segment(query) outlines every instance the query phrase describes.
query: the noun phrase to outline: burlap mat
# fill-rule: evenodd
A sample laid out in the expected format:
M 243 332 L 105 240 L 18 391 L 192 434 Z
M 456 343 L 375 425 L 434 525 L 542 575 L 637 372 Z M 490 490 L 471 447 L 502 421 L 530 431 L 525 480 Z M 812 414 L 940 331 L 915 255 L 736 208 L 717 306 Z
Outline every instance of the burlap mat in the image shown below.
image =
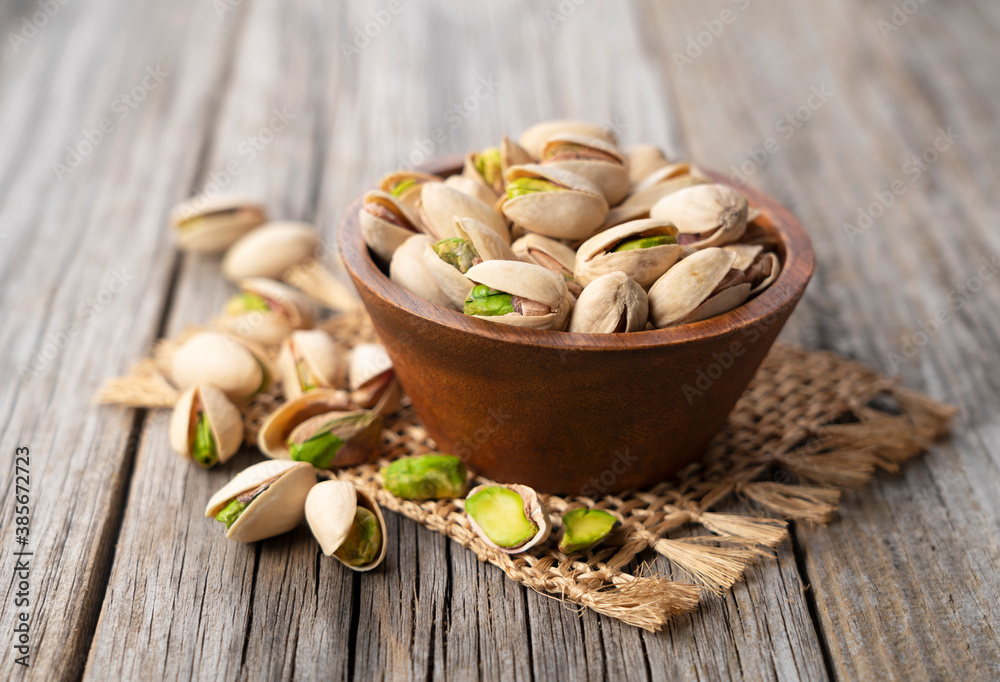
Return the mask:
M 385 423 L 383 458 L 374 463 L 338 471 L 332 475 L 366 489 L 385 508 L 404 515 L 452 539 L 505 572 L 511 578 L 538 591 L 655 632 L 671 618 L 695 609 L 703 595 L 721 595 L 742 577 L 748 564 L 767 556 L 788 537 L 786 520 L 826 524 L 836 513 L 842 488 L 862 486 L 878 469 L 895 474 L 901 464 L 947 433 L 952 409 L 904 388 L 867 368 L 827 352 L 809 352 L 780 342 L 774 348 L 703 459 L 669 480 L 648 489 L 597 498 L 542 495 L 556 525 L 563 512 L 581 506 L 609 510 L 622 522 L 606 542 L 596 549 L 565 556 L 550 542 L 513 557 L 490 548 L 472 532 L 459 500 L 415 502 L 400 499 L 382 489 L 378 469 L 397 457 L 431 452 L 437 448 L 408 406 Z M 155 358 L 140 364 L 130 377 L 110 383 L 104 402 L 169 408 L 177 394 L 159 373 Z M 324 327 L 347 345 L 377 339 L 363 311 L 333 317 Z M 262 396 L 245 409 L 247 440 L 255 443 L 258 424 L 282 399 L 277 391 Z M 673 570 L 668 577 L 634 569 L 648 549 L 667 557 Z M 741 515 L 709 511 L 736 496 L 748 509 Z M 695 527 L 677 538 L 667 537 L 684 526 Z M 475 483 L 490 483 L 479 476 Z

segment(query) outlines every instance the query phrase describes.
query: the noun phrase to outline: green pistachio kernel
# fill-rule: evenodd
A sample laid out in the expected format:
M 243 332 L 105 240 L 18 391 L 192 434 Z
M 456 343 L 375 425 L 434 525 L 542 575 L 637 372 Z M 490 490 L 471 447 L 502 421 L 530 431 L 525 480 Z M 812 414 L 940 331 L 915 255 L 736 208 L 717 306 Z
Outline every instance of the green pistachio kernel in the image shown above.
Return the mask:
M 488 185 L 492 186 L 496 184 L 500 178 L 501 172 L 500 150 L 497 148 L 487 148 L 475 158 L 475 166 L 480 175 L 482 176 Z
M 509 548 L 517 548 L 531 540 L 539 531 L 538 526 L 527 518 L 524 509 L 524 499 L 515 491 L 503 486 L 492 486 L 483 489 L 466 499 L 466 512 L 478 525 L 490 540 L 500 547 Z
M 268 312 L 270 307 L 267 301 L 259 295 L 251 293 L 243 293 L 232 297 L 226 304 L 225 312 L 228 315 L 234 316 L 252 312 Z
M 390 192 L 392 196 L 396 197 L 400 196 L 409 189 L 417 185 L 417 181 L 411 178 L 402 180 L 393 185 Z
M 244 503 L 234 498 L 216 515 L 216 520 L 226 524 L 228 530 L 242 514 L 250 504 Z
M 335 551 L 335 555 L 342 561 L 351 566 L 362 566 L 370 563 L 378 556 L 382 543 L 382 533 L 376 516 L 369 510 L 359 506 L 356 511 L 354 522 L 348 535 L 343 544 Z
M 536 178 L 524 178 L 522 177 L 514 180 L 508 184 L 508 197 L 512 199 L 516 197 L 527 195 L 533 193 L 553 191 L 562 191 L 566 189 L 547 180 Z
M 482 260 L 471 241 L 459 238 L 449 238 L 437 242 L 433 247 L 438 256 L 443 260 L 457 269 L 464 274 L 474 265 Z
M 303 443 L 292 443 L 289 447 L 291 460 L 311 463 L 316 469 L 327 469 L 335 459 L 340 449 L 344 444 L 344 440 L 330 431 L 321 431 Z
M 212 433 L 209 422 L 205 413 L 201 412 L 199 415 L 195 430 L 195 435 L 190 448 L 191 456 L 197 463 L 208 469 L 218 463 L 219 458 L 217 444 L 214 436 Z
M 318 384 L 303 360 L 296 363 L 297 373 L 301 390 L 305 392 L 318 388 Z
M 458 457 L 452 455 L 431 454 L 420 456 L 400 458 L 381 470 L 383 485 L 388 491 L 400 498 L 417 500 L 434 499 L 465 496 L 467 489 L 467 472 L 464 462 Z
M 512 295 L 492 289 L 485 285 L 477 285 L 472 290 L 465 303 L 463 311 L 467 315 L 490 316 L 498 316 L 513 313 Z
M 570 511 L 563 516 L 564 534 L 559 544 L 560 551 L 567 554 L 593 546 L 605 538 L 611 531 L 616 521 L 613 515 L 605 511 L 581 508 Z
M 661 245 L 676 244 L 676 239 L 670 235 L 656 235 L 645 237 L 639 237 L 623 241 L 616 245 L 611 252 L 622 252 L 640 249 L 650 248 Z

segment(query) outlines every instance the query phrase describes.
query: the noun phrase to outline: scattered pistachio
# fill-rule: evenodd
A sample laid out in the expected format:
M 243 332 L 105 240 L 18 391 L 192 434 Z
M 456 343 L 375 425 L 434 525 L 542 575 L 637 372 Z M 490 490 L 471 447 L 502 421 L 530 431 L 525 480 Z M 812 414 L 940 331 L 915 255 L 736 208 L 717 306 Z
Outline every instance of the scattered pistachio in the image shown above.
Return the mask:
M 430 454 L 398 459 L 380 471 L 383 481 L 383 486 L 390 492 L 400 498 L 418 500 L 463 497 L 467 489 L 467 472 L 464 462 L 458 457 L 452 455 Z
M 563 536 L 559 543 L 559 548 L 565 555 L 591 547 L 602 541 L 610 533 L 617 519 L 607 511 L 579 508 L 563 514 L 562 519 L 564 530 Z

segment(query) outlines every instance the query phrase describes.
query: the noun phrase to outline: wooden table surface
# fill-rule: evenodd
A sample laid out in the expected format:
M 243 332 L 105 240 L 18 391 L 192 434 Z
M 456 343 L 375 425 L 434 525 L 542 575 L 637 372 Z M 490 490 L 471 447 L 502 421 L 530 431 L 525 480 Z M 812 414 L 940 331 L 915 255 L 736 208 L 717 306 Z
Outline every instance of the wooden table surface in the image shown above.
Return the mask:
M 30 447 L 30 609 L 15 607 L 19 580 L 4 578 L 0 677 L 13 679 L 564 678 L 663 679 L 996 679 L 1000 674 L 1000 240 L 996 221 L 1000 211 L 1000 4 L 988 0 L 623 2 L 572 0 L 449 3 L 383 0 L 362 4 L 310 0 L 6 1 L 0 10 L 0 411 L 2 576 L 15 576 L 15 448 Z M 952 441 L 844 499 L 841 518 L 827 529 L 794 528 L 793 539 L 724 598 L 706 597 L 700 609 L 652 635 L 526 590 L 446 539 L 390 513 L 388 560 L 374 575 L 354 575 L 320 556 L 306 529 L 256 545 L 228 543 L 201 511 L 211 492 L 255 457 L 248 453 L 209 474 L 183 463 L 167 445 L 167 413 L 94 407 L 91 399 L 105 378 L 123 373 L 161 337 L 209 319 L 231 292 L 214 260 L 180 255 L 164 223 L 177 200 L 218 186 L 263 197 L 275 216 L 313 222 L 329 237 L 349 199 L 400 163 L 486 145 L 539 120 L 567 115 L 609 124 L 627 145 L 644 141 L 746 180 L 787 204 L 813 235 L 818 273 L 783 338 L 861 360 L 961 409 Z M 30 613 L 30 669 L 16 665 L 12 627 L 19 612 Z

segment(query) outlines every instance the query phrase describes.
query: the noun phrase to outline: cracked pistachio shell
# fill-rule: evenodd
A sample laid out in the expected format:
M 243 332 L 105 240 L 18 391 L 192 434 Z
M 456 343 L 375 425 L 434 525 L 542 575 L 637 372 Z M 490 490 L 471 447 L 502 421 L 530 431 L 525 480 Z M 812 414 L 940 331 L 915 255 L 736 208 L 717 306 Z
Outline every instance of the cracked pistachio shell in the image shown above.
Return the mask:
M 588 180 L 599 189 L 611 207 L 619 203 L 629 194 L 630 185 L 625 156 L 615 146 L 600 139 L 571 134 L 561 134 L 549 138 L 543 147 L 541 165 L 566 170 Z
M 364 203 L 358 214 L 359 222 L 363 240 L 384 262 L 389 263 L 396 249 L 410 237 L 422 231 L 421 223 L 415 212 L 391 194 L 380 191 L 367 192 L 364 198 Z
M 763 246 L 758 244 L 754 244 L 736 243 L 723 246 L 723 250 L 734 253 L 737 257 L 732 266 L 735 269 L 746 271 L 750 266 L 763 251 Z
M 455 189 L 488 205 L 492 205 L 497 200 L 497 195 L 483 184 L 462 175 L 453 175 L 444 180 L 444 184 L 449 187 Z
M 561 134 L 571 134 L 600 139 L 609 144 L 616 145 L 616 140 L 613 132 L 606 128 L 582 121 L 562 119 L 540 122 L 530 127 L 522 134 L 519 140 L 520 146 L 535 160 L 540 159 L 545 142 L 552 137 Z
M 682 189 L 660 199 L 650 210 L 650 217 L 671 222 L 676 226 L 681 235 L 691 235 L 688 239 L 681 237 L 680 241 L 698 249 L 724 245 L 739 239 L 746 230 L 748 207 L 748 201 L 743 194 L 727 186 L 718 184 L 703 184 Z
M 433 246 L 428 245 L 424 252 L 425 265 L 430 275 L 449 299 L 454 307 L 461 309 L 469 293 L 474 285 L 468 277 L 439 256 Z M 480 261 L 499 260 L 518 260 L 511 248 L 494 232 L 481 222 L 472 218 L 460 218 L 455 221 L 455 227 L 458 237 L 470 241 L 479 255 Z
M 230 400 L 241 403 L 259 392 L 267 389 L 277 373 L 264 352 L 249 341 L 218 332 L 201 332 L 193 336 L 178 347 L 171 361 L 172 381 L 182 389 L 203 383 L 211 384 L 223 391 Z
M 314 228 L 306 223 L 281 221 L 267 223 L 247 234 L 229 248 L 222 262 L 222 269 L 225 276 L 234 282 L 253 277 L 261 277 L 278 280 L 288 270 L 306 260 L 313 257 L 319 244 L 319 238 Z
M 750 267 L 744 269 L 751 282 L 752 287 L 748 296 L 755 296 L 771 285 L 776 280 L 780 273 L 781 269 L 781 263 L 776 253 L 772 252 L 767 252 L 760 255 Z
M 318 469 L 331 469 L 368 463 L 378 455 L 383 423 L 382 415 L 366 410 L 355 410 L 348 412 L 331 412 L 314 416 L 300 423 L 291 430 L 286 441 L 290 459 L 297 461 L 306 461 Z
M 725 312 L 741 304 L 746 300 L 750 287 L 746 282 L 712 295 L 717 286 L 726 278 L 736 258 L 734 253 L 718 248 L 710 247 L 696 252 L 675 265 L 653 284 L 648 293 L 651 323 L 658 328 L 670 327 L 697 321 Z
M 287 441 L 293 430 L 310 418 L 333 412 L 350 412 L 356 409 L 346 391 L 319 388 L 305 393 L 297 398 L 286 401 L 267 417 L 258 432 L 258 447 L 268 458 L 286 460 L 291 459 Z
M 217 321 L 219 327 L 230 334 L 268 345 L 279 345 L 293 330 L 311 328 L 316 315 L 316 307 L 306 296 L 296 289 L 280 282 L 264 278 L 250 278 L 241 281 L 239 285 L 242 293 L 257 296 L 263 299 L 269 307 L 268 311 L 254 310 L 235 311 L 231 306 L 238 302 L 239 294 L 227 306 L 226 315 Z
M 666 236 L 676 239 L 678 233 L 675 227 L 668 222 L 647 219 L 627 222 L 599 233 L 586 241 L 578 248 L 574 270 L 577 278 L 584 287 L 601 275 L 616 271 L 623 272 L 647 290 L 657 279 L 680 259 L 683 249 L 679 244 L 666 244 L 617 252 L 613 249 L 623 242 L 640 237 Z
M 206 508 L 206 517 L 215 517 L 235 498 L 252 491 L 267 482 L 272 481 L 265 490 L 252 500 L 236 521 L 228 529 L 226 536 L 238 542 L 253 542 L 275 536 L 293 530 L 303 520 L 305 513 L 305 501 L 310 490 L 316 483 L 315 470 L 309 463 L 273 460 L 259 463 L 248 467 L 212 496 Z
M 459 309 L 451 301 L 438 285 L 427 269 L 424 258 L 425 249 L 435 243 L 428 235 L 416 235 L 411 237 L 401 246 L 397 249 L 390 264 L 390 279 L 409 292 L 429 302 L 442 307 L 455 310 Z
M 463 177 L 470 180 L 489 190 L 493 200 L 486 202 L 492 204 L 502 192 L 504 187 L 501 165 L 499 161 L 500 150 L 496 148 L 485 149 L 480 152 L 472 151 L 465 155 L 462 176 Z M 494 183 L 490 184 L 482 174 L 477 170 L 477 160 L 484 154 L 491 154 L 495 153 L 497 157 L 496 177 Z
M 184 458 L 195 461 L 191 451 L 200 412 L 204 414 L 214 441 L 218 458 L 216 463 L 222 463 L 228 460 L 236 453 L 243 441 L 243 421 L 239 410 L 225 395 L 221 390 L 209 384 L 202 384 L 188 388 L 183 392 L 174 407 L 170 424 L 169 438 L 172 448 Z M 208 464 L 206 468 L 215 464 Z
M 423 185 L 427 183 L 439 183 L 443 180 L 439 176 L 416 171 L 405 171 L 401 170 L 384 175 L 380 183 L 380 189 L 384 192 L 396 197 L 412 211 L 416 212 L 419 202 Z
M 507 219 L 529 231 L 554 238 L 576 240 L 585 239 L 592 235 L 603 222 L 608 212 L 608 204 L 600 190 L 591 182 L 571 172 L 555 167 L 530 164 L 510 168 L 506 174 L 507 185 L 520 179 L 539 179 L 553 183 L 565 189 L 530 193 L 512 198 L 507 194 L 498 202 L 498 206 Z
M 551 533 L 551 524 L 547 510 L 535 490 L 527 486 L 515 484 L 506 485 L 478 486 L 470 491 L 466 498 L 466 515 L 475 533 L 488 545 L 508 554 L 515 554 L 523 552 L 545 541 Z M 516 546 L 501 546 L 488 536 L 484 529 L 480 524 L 484 519 L 477 520 L 473 515 L 468 512 L 468 504 L 470 499 L 484 492 L 488 493 L 490 489 L 505 489 L 515 492 L 522 500 L 524 517 L 537 527 L 537 531 L 532 537 Z
M 182 250 L 205 253 L 219 253 L 224 251 L 242 236 L 267 220 L 266 208 L 259 202 L 244 196 L 229 195 L 211 198 L 195 197 L 180 203 L 170 212 L 169 221 L 176 233 L 178 245 Z
M 534 159 L 521 145 L 506 136 L 501 137 L 500 154 L 502 177 L 506 179 L 506 174 L 509 169 L 514 166 L 533 163 Z
M 660 148 L 654 145 L 644 144 L 632 147 L 626 150 L 625 154 L 627 162 L 630 184 L 635 186 L 655 171 L 671 164 Z
M 348 377 L 352 401 L 364 408 L 373 410 L 383 415 L 388 415 L 398 410 L 402 397 L 402 390 L 394 371 L 393 363 L 384 346 L 377 343 L 359 343 L 350 351 Z
M 707 182 L 694 172 L 687 163 L 680 162 L 663 167 L 654 172 L 635 187 L 632 193 L 622 203 L 610 210 L 601 228 L 608 228 L 632 220 L 650 217 L 650 210 L 659 199 L 672 193 L 691 186 Z
M 338 388 L 346 385 L 347 359 L 346 351 L 340 347 L 327 332 L 320 330 L 294 331 L 282 344 L 277 363 L 282 381 L 282 385 L 286 398 L 293 399 L 300 397 L 305 392 L 319 388 Z
M 514 326 L 538 329 L 560 330 L 564 328 L 572 307 L 572 299 L 564 279 L 557 274 L 541 266 L 517 261 L 486 261 L 471 268 L 466 275 L 475 283 L 486 285 L 492 289 L 549 306 L 553 311 L 543 315 L 526 316 L 514 313 L 495 316 L 475 316 L 480 318 Z
M 512 244 L 512 249 L 520 260 L 542 266 L 558 274 L 564 278 L 572 296 L 579 296 L 583 289 L 582 285 L 577 281 L 574 272 L 576 255 L 575 251 L 561 242 L 535 233 L 527 233 Z
M 648 301 L 646 292 L 642 287 L 623 272 L 610 272 L 595 279 L 585 288 L 574 306 L 569 325 L 568 331 L 579 333 L 615 333 L 641 331 L 645 329 L 648 317 Z
M 502 216 L 490 205 L 472 197 L 442 183 L 425 184 L 422 192 L 419 212 L 426 231 L 435 241 L 457 236 L 454 219 L 467 217 L 479 220 L 501 237 L 506 244 L 510 244 L 510 232 Z
M 386 525 L 380 508 L 372 498 L 349 482 L 340 480 L 329 480 L 318 483 L 310 490 L 305 503 L 305 516 L 313 534 L 326 556 L 333 556 L 353 571 L 369 571 L 381 563 L 386 553 Z M 352 565 L 342 560 L 336 553 L 349 538 L 355 521 L 356 512 L 359 506 L 371 512 L 376 519 L 381 536 L 379 549 L 376 558 L 369 562 L 361 565 Z

